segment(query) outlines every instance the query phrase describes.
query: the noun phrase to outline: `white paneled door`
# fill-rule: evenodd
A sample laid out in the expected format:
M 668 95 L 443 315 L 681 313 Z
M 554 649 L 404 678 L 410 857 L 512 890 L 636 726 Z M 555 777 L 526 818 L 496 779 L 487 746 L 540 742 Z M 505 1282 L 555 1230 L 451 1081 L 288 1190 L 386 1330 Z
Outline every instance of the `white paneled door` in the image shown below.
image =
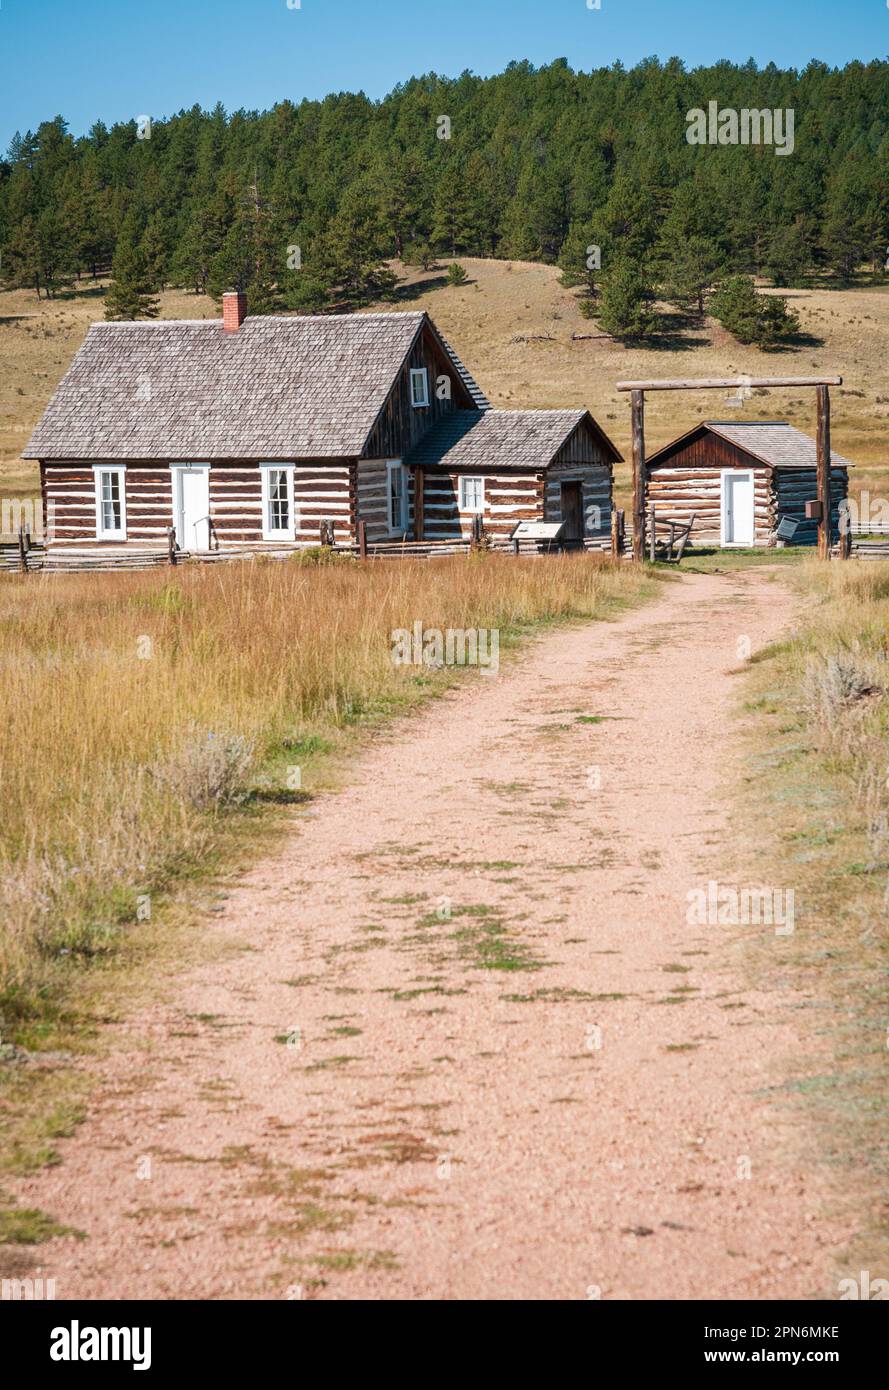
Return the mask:
M 722 545 L 749 546 L 754 545 L 754 476 L 752 471 L 725 471 L 722 475 Z
M 179 549 L 190 551 L 205 551 L 209 549 L 209 466 L 174 466 L 172 470 L 174 526 Z

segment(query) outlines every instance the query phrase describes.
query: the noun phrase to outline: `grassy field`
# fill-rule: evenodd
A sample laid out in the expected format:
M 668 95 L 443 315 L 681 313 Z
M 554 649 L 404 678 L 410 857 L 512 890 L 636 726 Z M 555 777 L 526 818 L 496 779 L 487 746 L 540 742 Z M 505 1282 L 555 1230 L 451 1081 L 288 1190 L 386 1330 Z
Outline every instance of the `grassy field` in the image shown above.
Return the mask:
M 738 842 L 748 846 L 751 882 L 769 878 L 796 888 L 795 934 L 782 939 L 765 932 L 754 951 L 755 966 L 772 981 L 780 977 L 806 1000 L 801 1026 L 815 1031 L 825 1056 L 823 1073 L 815 1078 L 790 1076 L 777 1100 L 806 1107 L 817 1124 L 819 1156 L 833 1168 L 838 1205 L 852 1202 L 860 1226 L 848 1259 L 884 1263 L 889 1256 L 889 1209 L 886 1204 L 889 1157 L 886 1139 L 889 1099 L 886 1084 L 889 1006 L 889 564 L 807 564 L 792 576 L 806 597 L 806 623 L 786 641 L 760 654 L 746 685 L 743 717 L 748 730 L 747 794 L 738 805 Z
M 598 335 L 597 324 L 581 316 L 577 291 L 561 288 L 557 268 L 538 264 L 462 258 L 471 280 L 460 288 L 445 284 L 446 261 L 428 272 L 398 270 L 401 280 L 392 303 L 375 307 L 428 309 L 496 406 L 506 408 L 588 406 L 626 458 L 630 457 L 629 400 L 613 389 L 616 379 L 638 377 L 753 374 L 798 375 L 820 372 L 843 374 L 845 385 L 832 391 L 833 446 L 857 464 L 850 491 L 868 488 L 872 494 L 889 495 L 889 287 L 784 291 L 802 323 L 801 340 L 785 350 L 767 353 L 739 345 L 709 317 L 701 326 L 682 322 L 663 305 L 665 333 L 644 346 L 625 347 L 601 336 L 575 341 L 573 334 Z M 92 321 L 103 319 L 103 285 L 84 284 L 83 289 L 47 303 L 25 289 L 0 294 L 0 465 L 4 493 L 34 490 L 37 469 L 20 461 L 19 452 Z M 814 392 L 755 393 L 743 408 L 727 404 L 721 392 L 651 394 L 646 401 L 646 441 L 652 451 L 703 418 L 779 418 L 814 434 Z M 215 317 L 219 313 L 211 299 L 168 290 L 161 297 L 163 318 Z M 628 495 L 629 470 L 626 463 L 617 469 L 618 494 L 623 503 Z

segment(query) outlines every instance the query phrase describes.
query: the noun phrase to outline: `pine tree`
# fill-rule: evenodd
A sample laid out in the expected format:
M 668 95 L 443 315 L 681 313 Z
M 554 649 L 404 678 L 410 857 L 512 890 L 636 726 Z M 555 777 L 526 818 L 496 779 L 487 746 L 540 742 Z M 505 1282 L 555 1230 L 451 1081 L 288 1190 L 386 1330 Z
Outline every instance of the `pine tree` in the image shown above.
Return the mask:
M 287 243 L 278 227 L 272 206 L 260 190 L 258 173 L 255 168 L 241 198 L 241 204 L 218 252 L 211 261 L 207 278 L 207 289 L 218 300 L 226 290 L 234 289 L 246 294 L 252 314 L 271 314 L 282 306 L 281 283 L 287 268 Z
M 798 223 L 788 226 L 782 226 L 775 229 L 769 242 L 764 268 L 775 286 L 798 286 L 804 282 L 806 272 L 811 262 L 811 253 L 804 230 Z
M 76 230 L 66 223 L 62 215 L 50 207 L 46 207 L 38 215 L 36 222 L 36 252 L 41 278 L 46 296 L 52 299 L 60 288 L 70 286 L 74 279 L 77 264 L 76 245 Z
M 391 253 L 403 260 L 406 248 L 416 239 L 420 225 L 425 220 L 428 226 L 429 207 L 424 207 L 424 168 L 419 158 L 399 152 L 377 160 L 371 172 L 371 181 L 374 186 L 374 198 L 379 210 L 380 220 L 391 240 Z
M 234 217 L 235 201 L 228 188 L 224 187 L 203 198 L 196 196 L 184 217 L 184 227 L 171 259 L 170 276 L 172 284 L 193 288 L 196 293 L 206 293 L 214 259 L 219 255 Z
M 627 257 L 619 257 L 608 272 L 598 308 L 595 312 L 603 329 L 614 337 L 640 337 L 651 333 L 656 326 L 657 319 L 651 307 L 653 294 L 638 264 Z
M 862 211 L 860 196 L 854 179 L 847 171 L 833 182 L 821 231 L 821 247 L 825 262 L 844 284 L 850 282 L 865 253 L 866 239 L 860 220 Z
M 148 218 L 141 242 L 141 253 L 144 258 L 149 280 L 161 289 L 166 281 L 169 258 L 166 241 L 166 230 L 167 224 L 162 212 L 158 209 Z
M 456 162 L 450 159 L 438 181 L 434 201 L 431 239 L 444 253 L 453 257 L 460 252 L 466 252 L 473 235 L 473 226 L 469 201 L 463 176 Z
M 635 182 L 629 175 L 619 171 L 613 182 L 604 207 L 594 226 L 595 236 L 590 239 L 602 246 L 603 267 L 607 272 L 610 264 L 620 258 L 641 263 L 653 245 L 657 218 L 656 208 L 651 193 L 643 186 Z
M 378 207 L 374 202 L 372 186 L 358 182 L 347 190 L 319 248 L 319 259 L 329 270 L 332 283 L 338 287 L 349 304 L 360 305 L 383 296 L 392 288 L 395 278 L 384 262 L 386 254 L 386 232 L 382 224 Z
M 663 268 L 664 297 L 681 308 L 692 308 L 701 316 L 704 312 L 704 295 L 722 265 L 722 257 L 719 249 L 713 241 L 707 238 L 696 236 L 677 244 Z
M 129 320 L 158 317 L 160 303 L 156 297 L 157 285 L 151 278 L 141 244 L 142 229 L 138 215 L 134 212 L 128 216 L 120 232 L 112 263 L 112 283 L 106 295 L 105 306 L 105 320 Z
M 3 270 L 4 280 L 12 287 L 31 286 L 35 289 L 38 300 L 41 296 L 41 277 L 38 251 L 37 232 L 35 219 L 30 215 L 25 215 L 18 220 L 7 240 L 3 254 Z
M 584 293 L 581 299 L 581 312 L 587 314 L 592 301 L 595 297 L 601 273 L 601 249 L 591 241 L 589 225 L 573 223 L 562 247 L 558 262 L 562 269 L 561 284 L 567 288 L 578 286 L 583 288 Z
M 788 310 L 784 297 L 757 294 L 752 278 L 745 276 L 732 276 L 720 283 L 710 302 L 711 313 L 739 342 L 765 348 L 771 347 L 799 331 L 799 321 L 796 315 Z

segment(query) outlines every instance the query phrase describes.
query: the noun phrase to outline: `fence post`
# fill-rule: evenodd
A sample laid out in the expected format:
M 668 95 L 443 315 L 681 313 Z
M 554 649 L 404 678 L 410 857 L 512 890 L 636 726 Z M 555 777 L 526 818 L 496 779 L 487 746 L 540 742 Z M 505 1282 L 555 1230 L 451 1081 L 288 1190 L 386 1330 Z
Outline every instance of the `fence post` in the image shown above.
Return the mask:
M 363 559 L 367 559 L 367 528 L 366 521 L 360 520 L 357 527 L 358 550 L 359 558 Z
M 175 528 L 171 525 L 168 529 L 168 561 L 171 566 L 175 566 L 177 563 Z
M 819 385 L 816 390 L 817 400 L 817 447 L 816 470 L 817 495 L 821 503 L 821 513 L 818 524 L 818 554 L 820 559 L 830 560 L 831 525 L 831 441 L 829 389 L 827 385 Z
M 612 558 L 618 558 L 620 554 L 620 525 L 618 512 L 612 507 L 611 518 L 611 552 Z
M 24 527 L 20 526 L 18 532 L 19 562 L 19 570 L 26 573 L 28 569 Z
M 641 562 L 644 558 L 645 522 L 645 467 L 644 420 L 644 392 L 640 390 L 632 390 L 631 398 L 633 473 L 633 561 Z
M 848 523 L 844 526 L 841 525 L 839 541 L 839 557 L 845 560 L 849 559 L 851 555 L 852 539 L 851 528 Z
M 649 550 L 649 558 L 652 563 L 655 561 L 656 548 L 655 529 L 655 508 L 653 504 L 650 508 L 649 519 L 650 527 Z

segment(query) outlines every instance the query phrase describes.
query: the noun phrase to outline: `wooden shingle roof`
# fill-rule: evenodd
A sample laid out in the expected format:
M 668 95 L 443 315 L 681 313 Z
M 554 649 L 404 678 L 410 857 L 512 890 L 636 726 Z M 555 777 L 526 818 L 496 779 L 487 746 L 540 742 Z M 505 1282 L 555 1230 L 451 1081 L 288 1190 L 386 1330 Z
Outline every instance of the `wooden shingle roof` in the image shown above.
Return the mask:
M 647 458 L 647 465 L 653 464 L 698 433 L 707 430 L 726 440 L 771 468 L 815 468 L 817 461 L 817 447 L 814 439 L 787 423 L 778 421 L 704 421 Z M 835 467 L 853 467 L 849 460 L 832 450 L 830 463 Z
M 93 324 L 23 453 L 23 458 L 204 460 L 240 458 L 279 459 L 359 456 L 406 358 L 426 324 L 453 363 L 466 402 L 488 403 L 459 359 L 443 341 L 424 312 L 410 312 L 294 317 L 247 317 L 236 332 L 225 333 L 217 320 Z
M 419 441 L 406 460 L 409 465 L 496 469 L 500 467 L 538 468 L 547 466 L 577 427 L 586 419 L 602 442 L 607 458 L 618 461 L 621 456 L 585 410 L 522 410 L 512 411 L 489 409 L 482 412 L 457 410 L 444 417 Z

